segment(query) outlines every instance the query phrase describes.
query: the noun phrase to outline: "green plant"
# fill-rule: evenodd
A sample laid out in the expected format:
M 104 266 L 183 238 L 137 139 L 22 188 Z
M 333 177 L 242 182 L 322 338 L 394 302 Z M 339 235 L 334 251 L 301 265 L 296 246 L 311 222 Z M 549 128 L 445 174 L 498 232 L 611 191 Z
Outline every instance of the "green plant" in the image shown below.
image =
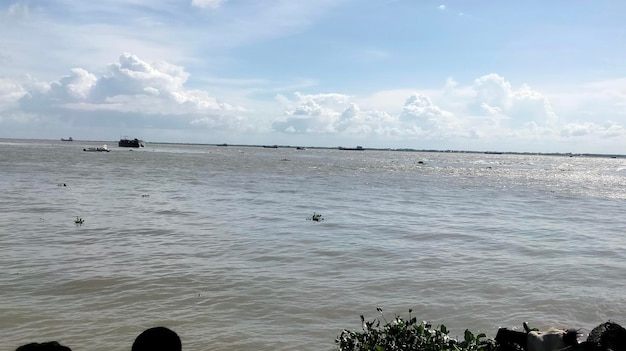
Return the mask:
M 413 310 L 409 309 L 409 318 L 405 320 L 397 315 L 391 322 L 387 322 L 380 308 L 376 308 L 381 314 L 384 324 L 378 319 L 367 322 L 361 314 L 362 331 L 352 331 L 344 330 L 335 340 L 338 351 L 494 351 L 495 343 L 492 339 L 488 339 L 484 333 L 475 336 L 471 331 L 465 329 L 464 339 L 460 341 L 449 337 L 449 331 L 443 324 L 434 329 L 429 322 L 417 322 L 417 318 L 410 316 Z

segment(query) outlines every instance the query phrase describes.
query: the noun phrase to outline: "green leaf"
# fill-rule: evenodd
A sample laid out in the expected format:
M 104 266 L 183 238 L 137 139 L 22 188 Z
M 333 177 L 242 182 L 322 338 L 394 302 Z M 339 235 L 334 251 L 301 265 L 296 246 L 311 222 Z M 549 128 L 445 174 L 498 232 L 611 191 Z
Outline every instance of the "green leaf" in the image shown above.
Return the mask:
M 466 328 L 464 335 L 464 340 L 468 343 L 475 341 L 475 338 L 472 332 L 467 329 Z

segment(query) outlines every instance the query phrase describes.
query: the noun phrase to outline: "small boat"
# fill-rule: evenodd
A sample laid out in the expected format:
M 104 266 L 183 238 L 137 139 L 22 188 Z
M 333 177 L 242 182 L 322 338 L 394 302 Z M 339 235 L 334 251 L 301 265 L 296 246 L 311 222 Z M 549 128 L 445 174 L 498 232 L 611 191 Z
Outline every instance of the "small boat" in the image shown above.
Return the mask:
M 135 148 L 144 147 L 144 143 L 143 141 L 136 138 L 134 139 L 129 139 L 126 137 L 122 137 L 119 142 L 118 145 L 120 147 L 133 147 Z
M 90 152 L 110 152 L 106 144 L 99 147 L 94 147 L 84 148 L 83 151 Z
M 224 144 L 218 144 L 215 146 L 224 146 L 225 147 L 229 145 L 226 143 L 222 143 Z
M 352 150 L 361 151 L 365 149 L 361 146 L 356 146 L 355 148 L 347 147 L 340 147 L 337 149 L 342 150 Z
M 70 137 L 66 139 L 65 138 L 61 138 L 61 141 L 73 141 L 73 139 L 74 138 Z
M 265 145 L 262 147 L 267 148 L 278 148 L 278 146 L 276 145 Z

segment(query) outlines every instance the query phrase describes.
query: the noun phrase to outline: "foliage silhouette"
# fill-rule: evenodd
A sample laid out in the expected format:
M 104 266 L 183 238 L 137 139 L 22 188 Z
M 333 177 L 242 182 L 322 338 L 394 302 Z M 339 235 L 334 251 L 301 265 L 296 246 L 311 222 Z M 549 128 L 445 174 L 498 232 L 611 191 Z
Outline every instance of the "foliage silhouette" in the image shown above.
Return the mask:
M 486 337 L 484 333 L 476 335 L 469 330 L 465 330 L 463 340 L 458 340 L 450 337 L 448 329 L 443 324 L 434 329 L 429 322 L 417 322 L 416 318 L 411 316 L 412 309 L 409 309 L 409 318 L 406 320 L 397 315 L 390 323 L 385 318 L 380 307 L 376 309 L 381 313 L 384 324 L 378 319 L 367 322 L 361 314 L 362 331 L 352 331 L 344 330 L 335 340 L 338 351 L 494 351 L 496 347 L 495 341 Z

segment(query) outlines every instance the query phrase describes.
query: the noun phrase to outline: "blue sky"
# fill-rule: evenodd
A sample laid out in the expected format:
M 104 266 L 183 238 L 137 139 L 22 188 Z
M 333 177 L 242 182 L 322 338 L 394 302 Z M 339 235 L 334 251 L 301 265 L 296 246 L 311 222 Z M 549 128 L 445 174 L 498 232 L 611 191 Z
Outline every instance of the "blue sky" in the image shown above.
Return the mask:
M 542 152 L 626 153 L 626 25 L 623 20 L 626 1 L 567 1 L 297 0 L 187 0 L 183 1 L 113 0 L 92 3 L 69 0 L 45 1 L 0 1 L 0 137 L 60 139 L 115 140 L 123 136 L 138 137 L 151 142 L 172 142 L 341 146 Z

